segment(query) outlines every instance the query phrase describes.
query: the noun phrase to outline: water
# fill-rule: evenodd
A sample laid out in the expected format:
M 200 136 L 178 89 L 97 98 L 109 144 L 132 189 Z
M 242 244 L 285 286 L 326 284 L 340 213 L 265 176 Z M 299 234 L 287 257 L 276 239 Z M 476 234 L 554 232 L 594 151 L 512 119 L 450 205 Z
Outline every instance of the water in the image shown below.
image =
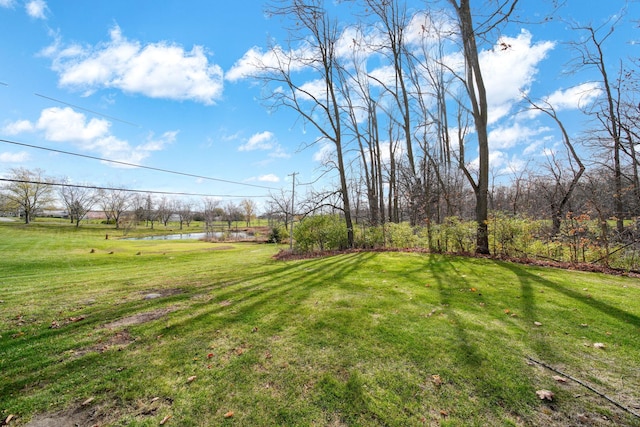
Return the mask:
M 196 240 L 206 238 L 220 239 L 228 233 L 218 232 L 199 232 L 197 233 L 186 233 L 162 235 L 158 235 L 141 237 L 136 237 L 126 238 L 122 240 L 185 240 L 189 239 Z M 232 231 L 227 234 L 231 240 L 246 239 L 248 236 L 246 232 L 242 231 L 236 232 Z

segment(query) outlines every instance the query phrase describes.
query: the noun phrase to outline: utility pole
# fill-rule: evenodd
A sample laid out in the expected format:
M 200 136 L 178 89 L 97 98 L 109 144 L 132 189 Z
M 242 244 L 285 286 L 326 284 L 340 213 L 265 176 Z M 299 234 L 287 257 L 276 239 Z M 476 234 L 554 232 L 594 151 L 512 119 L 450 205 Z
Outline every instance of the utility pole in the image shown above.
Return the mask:
M 295 189 L 295 177 L 298 173 L 297 172 L 294 172 L 288 176 L 292 176 L 292 191 L 291 210 L 291 214 L 290 235 L 290 251 L 292 251 L 293 247 L 293 237 L 294 213 Z

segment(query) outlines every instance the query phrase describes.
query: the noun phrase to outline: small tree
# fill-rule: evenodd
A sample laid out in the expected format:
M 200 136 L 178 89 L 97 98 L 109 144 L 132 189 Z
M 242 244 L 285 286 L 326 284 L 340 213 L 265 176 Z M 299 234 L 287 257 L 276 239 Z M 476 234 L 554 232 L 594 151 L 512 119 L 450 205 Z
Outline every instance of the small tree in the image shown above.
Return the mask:
M 247 228 L 248 226 L 249 228 L 251 220 L 256 214 L 257 209 L 257 205 L 253 200 L 249 199 L 245 199 L 241 201 L 241 207 L 244 213 Z
M 40 209 L 53 201 L 52 190 L 49 179 L 45 177 L 43 169 L 36 169 L 32 171 L 24 168 L 16 168 L 11 169 L 10 178 L 6 179 L 9 183 L 5 186 L 4 191 L 9 206 L 23 212 L 24 214 L 25 224 L 29 224 Z
M 92 208 L 97 201 L 97 195 L 94 189 L 87 186 L 69 185 L 60 186 L 59 195 L 67 209 L 71 222 L 75 223 L 76 227 L 79 227 L 80 222 Z

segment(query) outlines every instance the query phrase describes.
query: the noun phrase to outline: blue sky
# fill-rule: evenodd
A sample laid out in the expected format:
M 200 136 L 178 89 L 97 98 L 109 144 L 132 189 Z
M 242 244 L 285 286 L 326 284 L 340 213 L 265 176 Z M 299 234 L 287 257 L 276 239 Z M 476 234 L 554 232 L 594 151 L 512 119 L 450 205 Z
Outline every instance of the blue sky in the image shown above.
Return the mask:
M 64 1 L 42 0 L 0 0 L 0 25 L 3 35 L 0 39 L 0 139 L 219 179 L 207 180 L 118 165 L 0 142 L 0 175 L 5 176 L 12 167 L 41 168 L 50 176 L 68 178 L 72 182 L 150 190 L 233 196 L 231 200 L 263 196 L 291 187 L 291 173 L 296 172 L 300 182 L 312 182 L 321 175 L 322 144 L 300 149 L 315 138 L 289 110 L 270 111 L 260 99 L 260 86 L 251 77 L 251 58 L 264 57 L 270 39 L 284 46 L 287 34 L 280 18 L 267 18 L 262 1 L 122 0 Z M 516 114 L 521 110 L 520 93 L 526 91 L 533 97 L 550 99 L 574 136 L 585 123 L 576 106 L 588 103 L 597 92 L 593 72 L 567 73 L 571 49 L 566 43 L 581 36 L 566 22 L 555 19 L 545 24 L 511 23 L 502 34 L 511 47 L 506 53 L 497 49 L 484 51 L 485 80 L 489 89 L 491 112 L 491 151 L 494 171 L 502 177 L 542 162 L 545 153 L 558 148 L 560 141 L 552 123 L 540 115 Z M 631 21 L 640 17 L 638 2 L 631 2 L 604 51 L 612 64 L 638 55 L 638 24 Z M 621 11 L 624 1 L 568 0 L 559 13 L 567 20 L 597 26 Z M 539 20 L 549 8 L 551 1 L 522 1 L 518 14 L 522 21 Z M 345 27 L 358 21 L 348 6 L 335 8 Z M 423 3 L 410 0 L 411 10 L 418 11 Z

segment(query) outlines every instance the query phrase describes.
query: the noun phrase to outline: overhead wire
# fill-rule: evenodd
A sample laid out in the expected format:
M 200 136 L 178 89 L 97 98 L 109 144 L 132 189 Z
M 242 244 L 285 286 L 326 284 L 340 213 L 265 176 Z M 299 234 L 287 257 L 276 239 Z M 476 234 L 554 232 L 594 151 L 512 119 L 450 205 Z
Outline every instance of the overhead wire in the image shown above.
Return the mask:
M 108 115 L 70 103 L 51 97 L 38 93 L 34 93 L 34 95 L 52 101 L 84 111 L 116 121 L 136 127 L 140 128 L 141 126 L 137 124 L 112 116 Z
M 137 193 L 171 195 L 189 196 L 210 197 L 239 197 L 235 195 L 220 195 L 196 193 L 176 192 L 152 190 L 145 190 L 110 187 L 87 185 L 63 183 L 43 181 L 39 181 L 5 178 L 0 178 L 0 181 L 17 183 L 41 185 L 80 188 L 109 191 L 119 191 Z M 247 198 L 255 198 L 270 197 L 266 195 L 260 195 L 256 196 L 247 196 Z
M 149 166 L 142 165 L 94 156 L 82 154 L 61 150 L 8 140 L 4 139 L 0 139 L 0 142 L 20 146 L 38 149 L 51 152 L 96 160 L 117 164 L 125 166 L 151 170 L 178 175 L 213 181 L 258 188 L 272 190 L 277 190 L 277 188 L 228 180 L 210 177 L 194 174 Z

